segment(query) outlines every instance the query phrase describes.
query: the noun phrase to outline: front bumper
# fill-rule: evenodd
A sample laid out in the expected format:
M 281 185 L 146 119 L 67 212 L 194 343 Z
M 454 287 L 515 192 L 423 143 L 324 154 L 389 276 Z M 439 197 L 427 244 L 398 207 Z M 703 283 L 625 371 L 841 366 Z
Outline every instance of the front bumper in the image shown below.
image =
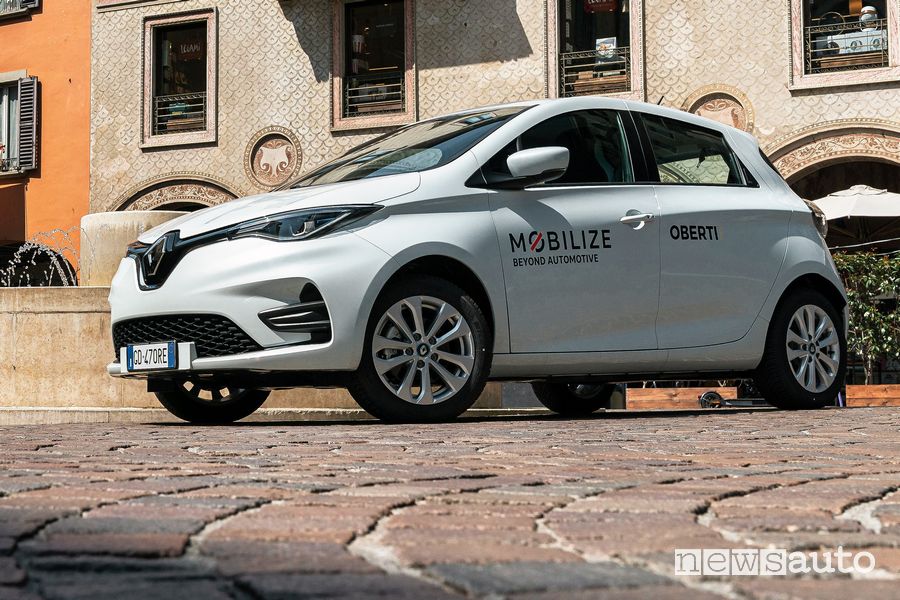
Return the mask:
M 166 315 L 203 314 L 221 315 L 231 320 L 263 349 L 257 351 L 226 356 L 198 357 L 194 348 L 178 354 L 187 357 L 176 373 L 231 371 L 351 371 L 358 368 L 367 320 L 376 296 L 393 270 L 390 256 L 355 234 L 344 232 L 318 239 L 293 242 L 277 242 L 256 238 L 225 241 L 198 248 L 184 256 L 163 286 L 154 290 L 140 290 L 136 260 L 124 258 L 112 282 L 110 297 L 113 325 L 125 320 Z M 308 283 L 315 285 L 324 299 L 331 319 L 332 337 L 327 343 L 311 343 L 309 334 L 273 330 L 259 318 L 261 312 L 295 304 L 302 289 Z M 108 365 L 107 372 L 114 377 L 147 377 L 147 373 L 127 373 L 121 360 Z M 187 344 L 191 340 L 176 340 Z

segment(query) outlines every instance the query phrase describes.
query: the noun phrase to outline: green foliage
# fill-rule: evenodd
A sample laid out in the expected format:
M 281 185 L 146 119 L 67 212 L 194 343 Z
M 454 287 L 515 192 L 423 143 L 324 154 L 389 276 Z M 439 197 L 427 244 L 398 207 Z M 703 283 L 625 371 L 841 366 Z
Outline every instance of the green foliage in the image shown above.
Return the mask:
M 867 384 L 871 383 L 872 373 L 876 362 L 881 358 L 900 358 L 900 311 L 897 307 L 897 298 L 900 291 L 900 259 L 893 256 L 881 256 L 868 252 L 834 254 L 834 261 L 847 291 L 849 312 L 848 345 L 850 352 L 859 356 L 863 362 Z

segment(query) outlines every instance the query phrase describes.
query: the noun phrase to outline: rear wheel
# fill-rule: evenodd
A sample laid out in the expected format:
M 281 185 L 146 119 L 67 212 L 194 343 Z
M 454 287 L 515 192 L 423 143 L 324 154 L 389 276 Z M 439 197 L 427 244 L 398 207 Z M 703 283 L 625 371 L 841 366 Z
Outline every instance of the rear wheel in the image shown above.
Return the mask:
M 471 407 L 482 392 L 491 363 L 491 337 L 485 317 L 476 302 L 459 287 L 442 279 L 419 275 L 385 289 L 376 302 L 367 327 L 365 349 L 355 380 L 348 387 L 352 396 L 366 411 L 382 420 L 394 422 L 432 422 L 453 419 Z
M 561 415 L 574 417 L 590 415 L 600 409 L 611 408 L 612 396 L 616 389 L 615 384 L 567 384 L 552 382 L 534 382 L 531 387 L 540 402 L 548 409 Z
M 843 382 L 846 368 L 846 345 L 841 316 L 837 309 L 821 294 L 813 290 L 803 290 L 793 294 L 782 302 L 770 324 L 764 355 L 755 380 L 768 403 L 783 409 L 811 409 L 820 408 L 833 403 Z
M 226 424 L 245 418 L 257 410 L 269 396 L 270 392 L 261 390 L 225 387 L 211 382 L 196 382 L 186 381 L 172 391 L 156 392 L 156 396 L 166 409 L 178 418 L 196 424 Z

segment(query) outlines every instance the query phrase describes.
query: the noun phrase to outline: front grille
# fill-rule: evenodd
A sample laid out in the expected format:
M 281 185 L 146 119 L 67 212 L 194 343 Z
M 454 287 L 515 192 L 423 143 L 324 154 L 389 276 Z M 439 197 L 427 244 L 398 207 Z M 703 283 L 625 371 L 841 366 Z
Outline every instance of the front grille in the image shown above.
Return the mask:
M 247 353 L 262 350 L 261 346 L 251 339 L 248 335 L 229 319 L 218 315 L 172 315 L 135 319 L 116 323 L 113 328 L 114 351 L 118 359 L 119 349 L 130 344 L 137 344 L 170 341 L 195 343 L 198 358 L 216 357 Z

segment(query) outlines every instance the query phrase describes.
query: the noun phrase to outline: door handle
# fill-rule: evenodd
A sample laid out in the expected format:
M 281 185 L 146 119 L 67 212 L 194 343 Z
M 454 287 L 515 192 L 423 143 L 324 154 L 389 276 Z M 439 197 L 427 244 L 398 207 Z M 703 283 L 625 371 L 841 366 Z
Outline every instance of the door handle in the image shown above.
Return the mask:
M 620 223 L 632 226 L 635 230 L 639 230 L 643 228 L 647 222 L 654 220 L 655 216 L 651 213 L 641 213 L 636 210 L 630 210 L 627 214 L 620 219 Z

